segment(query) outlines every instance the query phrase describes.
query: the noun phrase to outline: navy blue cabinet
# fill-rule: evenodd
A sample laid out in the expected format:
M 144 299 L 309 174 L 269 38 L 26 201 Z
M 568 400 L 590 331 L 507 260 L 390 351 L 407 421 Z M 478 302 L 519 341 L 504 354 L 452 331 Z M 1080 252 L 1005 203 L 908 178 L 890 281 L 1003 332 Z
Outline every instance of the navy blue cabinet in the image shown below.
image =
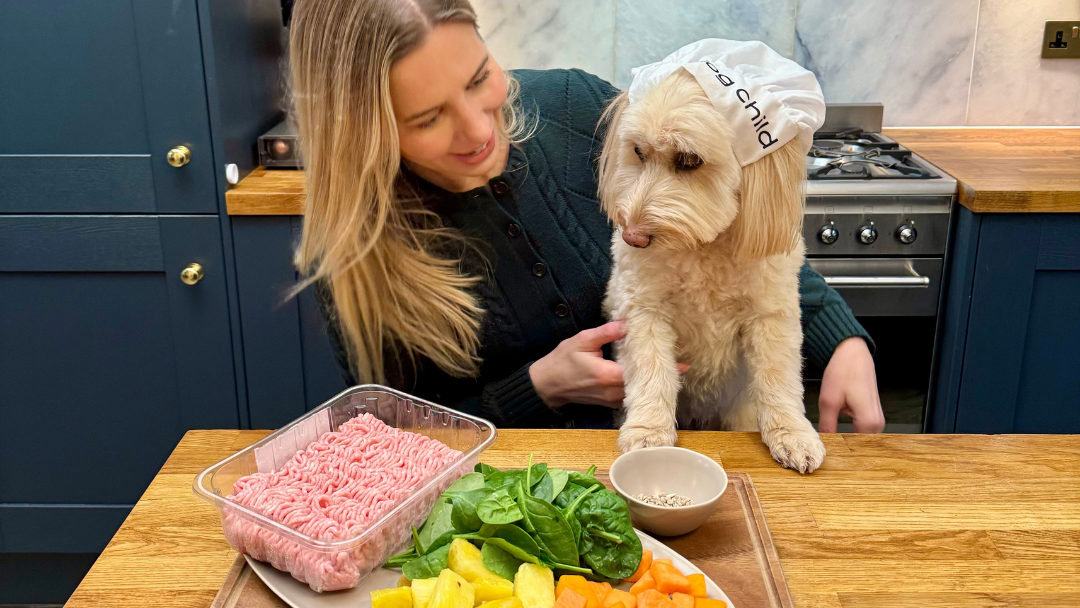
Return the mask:
M 236 164 L 241 177 L 256 165 L 255 137 L 280 120 L 283 96 L 281 4 L 276 0 L 96 0 L 0 1 L 0 227 L 0 570 L 20 554 L 37 553 L 47 561 L 62 553 L 84 568 L 85 557 L 102 549 L 186 430 L 194 428 L 240 428 L 249 424 L 231 225 L 224 213 L 225 165 Z M 34 596 L 8 595 L 16 586 L 0 581 L 0 604 L 63 602 L 56 589 Z M 188 150 L 190 161 L 179 168 L 168 164 L 167 153 L 180 145 Z M 192 263 L 202 267 L 203 277 L 192 286 L 179 278 Z
M 960 207 L 957 222 L 945 314 L 933 430 L 939 432 L 986 433 L 1080 433 L 1080 214 L 975 214 Z

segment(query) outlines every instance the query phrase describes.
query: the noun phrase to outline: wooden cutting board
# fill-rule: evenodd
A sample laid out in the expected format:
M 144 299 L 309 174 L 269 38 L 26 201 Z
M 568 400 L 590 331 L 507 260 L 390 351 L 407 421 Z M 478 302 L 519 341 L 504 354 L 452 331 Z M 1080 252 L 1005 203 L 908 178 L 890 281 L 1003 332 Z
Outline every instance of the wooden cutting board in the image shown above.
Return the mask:
M 744 473 L 729 473 L 729 485 L 715 513 L 701 528 L 687 535 L 658 539 L 692 562 L 716 583 L 731 599 L 737 608 L 793 608 L 792 600 L 755 490 L 749 476 Z M 250 568 L 242 556 L 238 556 L 210 608 L 288 608 L 286 604 L 270 591 Z M 605 471 L 597 474 L 598 479 L 609 482 Z

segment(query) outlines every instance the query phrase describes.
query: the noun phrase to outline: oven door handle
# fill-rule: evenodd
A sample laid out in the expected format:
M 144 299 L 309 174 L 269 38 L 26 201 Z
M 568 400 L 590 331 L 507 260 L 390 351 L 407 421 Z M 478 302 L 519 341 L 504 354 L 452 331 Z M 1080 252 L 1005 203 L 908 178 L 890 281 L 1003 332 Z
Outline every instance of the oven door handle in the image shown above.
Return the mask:
M 834 287 L 856 288 L 861 287 L 893 287 L 916 288 L 928 288 L 930 284 L 930 278 L 916 274 L 915 276 L 824 276 L 825 283 Z

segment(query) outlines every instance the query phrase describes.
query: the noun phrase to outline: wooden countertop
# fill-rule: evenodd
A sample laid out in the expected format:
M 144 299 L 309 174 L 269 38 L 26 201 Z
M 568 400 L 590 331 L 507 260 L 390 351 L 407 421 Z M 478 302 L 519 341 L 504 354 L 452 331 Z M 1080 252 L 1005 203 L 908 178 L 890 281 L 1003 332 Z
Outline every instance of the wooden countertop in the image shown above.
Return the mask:
M 823 435 L 829 453 L 821 470 L 804 477 L 776 466 L 755 433 L 681 432 L 679 444 L 713 456 L 729 470 L 749 472 L 756 487 L 796 605 L 801 608 L 948 607 L 1013 606 L 1059 608 L 1080 606 L 1080 442 L 1073 436 Z M 192 479 L 204 468 L 267 435 L 267 431 L 189 431 L 66 605 L 73 607 L 208 607 L 235 557 L 222 535 L 217 511 L 192 495 Z M 530 452 L 554 466 L 583 469 L 592 464 L 607 468 L 617 455 L 615 431 L 564 431 L 504 430 L 482 460 L 498 467 L 522 466 Z
M 885 133 L 957 179 L 959 183 L 959 202 L 972 211 L 983 213 L 1014 212 L 1080 212 L 1080 128 L 1029 129 L 1019 128 L 948 128 L 944 129 L 886 129 Z
M 1017 128 L 984 129 L 978 128 L 942 129 L 888 129 L 884 132 L 960 181 L 959 202 L 974 212 L 1080 212 L 1080 128 L 1033 129 Z M 228 215 L 302 215 L 305 185 L 302 172 L 293 170 L 267 170 L 259 167 L 226 193 Z

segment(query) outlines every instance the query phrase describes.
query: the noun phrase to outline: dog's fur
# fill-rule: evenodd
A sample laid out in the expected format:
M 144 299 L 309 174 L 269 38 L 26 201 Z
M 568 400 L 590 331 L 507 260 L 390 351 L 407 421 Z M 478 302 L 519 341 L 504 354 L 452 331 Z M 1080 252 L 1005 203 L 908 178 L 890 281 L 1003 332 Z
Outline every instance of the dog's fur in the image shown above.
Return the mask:
M 801 339 L 798 274 L 805 256 L 801 235 L 806 161 L 794 141 L 741 169 L 731 147 L 732 131 L 691 75 L 680 70 L 655 87 L 645 98 L 628 106 L 625 92 L 613 101 L 606 113 L 608 129 L 600 162 L 600 191 L 603 208 L 616 226 L 613 242 L 614 267 L 603 306 L 609 318 L 626 320 L 628 335 L 616 345 L 616 358 L 625 368 L 626 393 L 619 445 L 624 452 L 643 447 L 673 445 L 678 427 L 760 432 L 773 457 L 784 466 L 808 474 L 824 461 L 825 447 L 804 412 L 800 353 Z M 675 363 L 686 362 L 690 368 L 681 378 Z

